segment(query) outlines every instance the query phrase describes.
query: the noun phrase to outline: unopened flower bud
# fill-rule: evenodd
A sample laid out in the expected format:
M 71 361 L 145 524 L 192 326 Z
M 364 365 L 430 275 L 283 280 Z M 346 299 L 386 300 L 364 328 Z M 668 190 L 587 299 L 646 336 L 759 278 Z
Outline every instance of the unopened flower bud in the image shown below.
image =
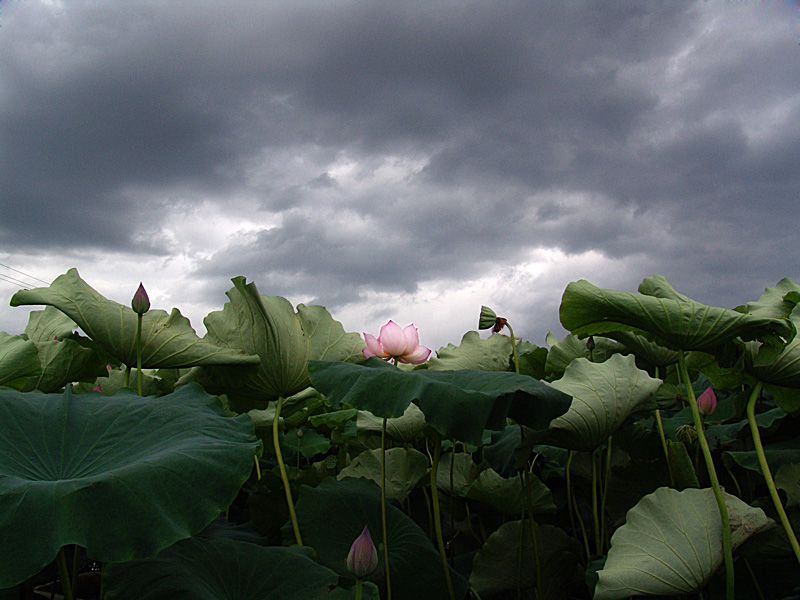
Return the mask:
M 357 578 L 362 579 L 368 576 L 374 572 L 378 564 L 378 557 L 377 550 L 370 536 L 368 526 L 366 525 L 360 536 L 356 539 L 352 545 L 346 560 L 346 568 Z
M 150 307 L 150 303 L 149 298 L 141 282 L 132 300 L 131 305 L 132 308 L 136 314 L 142 315 L 149 311 Z
M 717 404 L 717 400 L 713 389 L 710 385 L 697 399 L 698 410 L 702 416 L 709 416 L 715 411 Z
M 586 345 L 587 349 L 591 352 L 595 347 L 595 341 L 592 335 L 587 338 Z

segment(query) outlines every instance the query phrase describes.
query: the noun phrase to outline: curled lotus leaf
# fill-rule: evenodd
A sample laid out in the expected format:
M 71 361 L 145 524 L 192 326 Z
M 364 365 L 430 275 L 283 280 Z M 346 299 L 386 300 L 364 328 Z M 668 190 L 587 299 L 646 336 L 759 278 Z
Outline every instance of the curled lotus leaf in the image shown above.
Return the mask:
M 11 299 L 11 306 L 30 305 L 48 305 L 56 308 L 68 316 L 96 343 L 120 361 L 127 365 L 137 365 L 136 338 L 138 316 L 130 307 L 105 298 L 85 282 L 74 268 L 55 279 L 49 287 L 18 291 Z M 143 368 L 182 368 L 205 364 L 258 364 L 258 356 L 248 355 L 240 350 L 220 347 L 199 338 L 186 317 L 182 316 L 178 309 L 174 309 L 169 314 L 162 310 L 151 310 L 143 315 L 141 338 Z
M 568 365 L 562 378 L 552 383 L 551 386 L 573 397 L 572 405 L 565 414 L 553 420 L 546 434 L 547 443 L 572 450 L 591 452 L 611 436 L 630 414 L 656 407 L 653 395 L 662 383 L 636 367 L 634 356 L 616 354 L 603 363 L 594 363 L 582 358 L 575 359 Z
M 626 523 L 615 532 L 611 539 L 611 546 L 603 569 L 598 573 L 599 579 L 595 589 L 594 600 L 615 600 L 636 596 L 672 596 L 695 593 L 702 589 L 723 561 L 722 526 L 713 490 L 709 488 L 678 491 L 663 487 L 641 499 L 627 514 Z M 730 515 L 732 541 L 736 547 L 755 533 L 775 525 L 761 509 L 751 507 L 736 497 L 722 492 Z
M 358 334 L 346 332 L 340 322 L 335 321 L 324 307 L 299 305 L 296 312 L 289 301 L 282 297 L 261 295 L 254 283 L 246 283 L 244 277 L 236 277 L 231 280 L 235 286 L 226 293 L 230 300 L 221 311 L 211 312 L 204 320 L 208 332 L 206 338 L 215 345 L 260 357 L 259 367 L 251 368 L 205 366 L 197 369 L 181 382 L 197 381 L 209 390 L 229 395 L 233 409 L 240 413 L 255 408 L 264 408 L 268 402 L 294 395 L 310 385 L 307 366 L 308 359 L 362 362 L 364 358 L 361 350 L 366 346 Z
M 36 374 L 40 368 L 40 364 L 38 356 L 38 350 L 36 344 L 25 336 L 12 336 L 4 332 L 0 332 L 0 385 Z
M 645 279 L 636 293 L 601 289 L 584 280 L 570 283 L 564 292 L 559 312 L 561 321 L 565 328 L 578 335 L 604 334 L 616 331 L 630 331 L 643 335 L 667 348 L 685 350 L 710 350 L 738 338 L 744 341 L 759 340 L 776 352 L 795 337 L 795 326 L 787 319 L 760 316 L 723 308 L 707 306 L 692 300 L 674 290 L 662 276 Z

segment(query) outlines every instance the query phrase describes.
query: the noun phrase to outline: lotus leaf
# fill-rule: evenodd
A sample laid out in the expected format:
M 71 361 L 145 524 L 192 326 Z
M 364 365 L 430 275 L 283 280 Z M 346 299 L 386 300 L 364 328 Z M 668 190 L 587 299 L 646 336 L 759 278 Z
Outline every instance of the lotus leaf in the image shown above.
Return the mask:
M 38 342 L 51 341 L 55 339 L 60 340 L 70 336 L 78 326 L 76 323 L 65 314 L 53 306 L 46 306 L 44 310 L 40 311 L 33 311 L 30 313 L 28 323 L 25 329 L 25 334 L 33 341 Z
M 428 472 L 428 459 L 423 453 L 411 448 L 398 448 L 386 449 L 385 489 L 387 497 L 393 498 L 403 503 L 408 495 Z M 381 480 L 381 448 L 365 451 L 355 458 L 352 463 L 340 471 L 338 479 L 348 477 L 369 479 L 380 486 Z
M 126 365 L 137 365 L 135 340 L 137 328 L 137 314 L 128 306 L 106 299 L 80 278 L 77 270 L 73 268 L 63 275 L 57 277 L 49 287 L 18 291 L 11 299 L 11 306 L 43 304 L 53 306 L 67 315 L 94 341 Z M 223 348 L 198 338 L 190 323 L 176 308 L 169 314 L 162 310 L 151 310 L 143 316 L 141 340 L 142 350 L 142 367 L 147 368 L 181 368 L 204 364 L 258 364 L 258 356 L 246 355 L 242 350 Z
M 312 385 L 334 403 L 344 403 L 386 418 L 401 416 L 412 402 L 416 402 L 424 414 L 426 422 L 446 437 L 478 445 L 482 445 L 484 429 L 503 429 L 507 416 L 536 429 L 545 429 L 553 418 L 566 412 L 570 401 L 568 396 L 535 379 L 509 372 L 495 372 L 472 370 L 446 371 L 426 370 L 404 371 L 373 357 L 361 365 L 327 361 L 309 361 L 309 369 Z
M 436 352 L 437 356 L 428 360 L 428 369 L 445 370 L 470 369 L 492 371 L 505 371 L 509 369 L 512 352 L 511 337 L 504 335 L 493 335 L 486 339 L 481 339 L 478 331 L 469 331 L 463 336 L 459 346 L 449 344 Z
M 524 590 L 536 587 L 536 560 L 531 532 L 531 522 L 527 520 L 506 522 L 489 536 L 474 560 L 470 581 L 483 597 L 516 590 L 518 585 Z M 582 577 L 580 565 L 581 547 L 576 541 L 559 528 L 549 525 L 540 525 L 536 523 L 533 528 L 537 537 L 538 559 L 542 578 L 540 595 L 529 594 L 523 597 L 537 597 L 543 600 L 565 600 L 571 597 Z M 523 569 L 517 568 L 520 564 L 524 565 Z M 520 542 L 522 547 L 520 556 Z
M 249 417 L 226 418 L 218 401 L 193 384 L 161 398 L 141 397 L 125 390 L 110 398 L 97 394 L 74 395 L 69 388 L 62 394 L 0 390 L 0 422 L 4 423 L 0 439 L 0 589 L 26 580 L 52 561 L 61 547 L 73 543 L 84 547 L 92 559 L 114 562 L 150 557 L 180 539 L 196 534 L 227 508 L 252 470 L 254 453 L 261 452 Z
M 94 351 L 83 347 L 72 339 L 67 338 L 61 341 L 52 340 L 37 343 L 39 361 L 41 366 L 40 372 L 35 376 L 28 379 L 21 389 L 25 391 L 39 390 L 45 392 L 55 392 L 63 388 L 66 384 L 78 381 L 91 381 L 101 376 L 107 375 L 106 367 Z
M 108 569 L 108 595 L 119 600 L 330 600 L 352 598 L 353 594 L 337 586 L 338 576 L 332 571 L 316 563 L 311 557 L 311 548 L 264 547 L 241 541 L 193 537 L 177 543 L 153 558 L 112 565 Z M 377 594 L 370 596 L 365 594 L 365 598 L 377 598 Z
M 641 499 L 628 513 L 626 523 L 615 532 L 611 539 L 611 547 L 604 567 L 598 574 L 599 578 L 593 600 L 615 600 L 638 595 L 660 595 L 671 596 L 694 593 L 702 589 L 723 561 L 721 521 L 713 489 L 687 489 L 680 491 L 663 487 Z M 737 498 L 723 492 L 730 517 L 733 546 L 740 544 L 749 536 L 774 524 L 761 509 L 752 508 Z
M 315 549 L 318 562 L 345 577 L 352 577 L 346 569 L 345 559 L 352 543 L 367 524 L 374 540 L 380 539 L 381 525 L 380 488 L 372 482 L 359 478 L 347 478 L 340 480 L 326 478 L 316 487 L 301 486 L 296 509 L 304 541 Z M 392 571 L 392 597 L 398 600 L 440 600 L 447 597 L 447 590 L 438 553 L 425 533 L 412 519 L 391 503 L 387 503 L 386 512 L 390 564 Z M 463 598 L 467 591 L 467 582 L 451 569 L 451 577 L 458 598 Z M 383 555 L 379 552 L 379 566 L 368 579 L 377 583 L 383 580 Z
M 37 346 L 32 340 L 26 339 L 26 336 L 12 336 L 4 332 L 0 332 L 0 386 L 15 380 L 33 375 L 40 370 L 40 365 Z
M 640 286 L 640 293 L 633 293 L 601 289 L 584 280 L 570 283 L 563 294 L 559 317 L 565 328 L 578 335 L 604 334 L 616 331 L 630 331 L 644 335 L 663 346 L 678 350 L 709 350 L 738 338 L 745 341 L 761 340 L 777 351 L 794 338 L 795 328 L 790 320 L 746 314 L 729 309 L 706 306 L 675 292 L 663 277 L 647 278 Z
M 594 363 L 582 358 L 575 359 L 567 367 L 563 377 L 552 383 L 552 387 L 572 396 L 573 401 L 568 412 L 553 421 L 546 435 L 547 443 L 569 449 L 590 452 L 605 442 L 630 414 L 656 407 L 652 397 L 661 384 L 661 380 L 652 378 L 646 372 L 635 367 L 635 357 L 616 354 L 603 363 Z
M 626 353 L 626 347 L 606 337 L 594 336 L 595 348 L 591 351 L 587 348 L 587 338 L 580 339 L 577 335 L 569 335 L 552 346 L 547 356 L 546 369 L 547 373 L 559 378 L 564 372 L 567 366 L 576 358 L 583 358 L 598 362 L 603 362 L 615 354 Z
M 208 366 L 197 369 L 181 382 L 195 380 L 211 391 L 228 394 L 232 407 L 238 412 L 245 412 L 254 408 L 265 408 L 268 402 L 294 395 L 309 386 L 307 363 L 309 359 L 323 359 L 337 361 L 363 361 L 362 349 L 366 347 L 358 334 L 345 332 L 341 324 L 333 319 L 324 307 L 298 305 L 297 313 L 286 298 L 260 295 L 254 283 L 245 283 L 245 277 L 232 278 L 234 287 L 226 293 L 230 300 L 220 311 L 210 313 L 204 320 L 208 332 L 206 338 L 213 344 L 248 354 L 258 355 L 261 360 L 259 367 L 248 369 Z

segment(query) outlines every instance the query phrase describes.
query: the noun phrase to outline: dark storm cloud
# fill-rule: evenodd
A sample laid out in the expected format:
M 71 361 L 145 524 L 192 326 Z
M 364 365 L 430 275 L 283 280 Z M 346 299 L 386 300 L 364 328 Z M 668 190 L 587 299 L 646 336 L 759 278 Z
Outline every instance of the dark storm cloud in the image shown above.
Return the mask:
M 255 226 L 209 258 L 195 261 L 194 277 L 208 280 L 209 297 L 217 298 L 234 274 L 256 280 L 262 293 L 311 296 L 330 306 L 358 301 L 374 289 L 410 294 L 424 281 L 470 279 L 523 260 L 533 248 L 558 248 L 568 256 L 593 251 L 648 271 L 615 276 L 615 283 L 634 286 L 645 276 L 662 272 L 685 294 L 728 306 L 751 298 L 783 276 L 797 274 L 800 248 L 787 238 L 799 215 L 800 107 L 795 85 L 800 52 L 793 37 L 792 12 L 776 6 L 702 3 L 356 2 L 96 3 L 72 2 L 50 6 L 31 0 L 4 6 L 0 48 L 0 246 L 39 250 L 82 247 L 167 256 L 176 250 L 167 228 L 180 227 L 179 206 L 204 200 L 232 213 L 243 210 L 243 198 L 260 208 L 248 214 Z M 395 160 L 398 174 L 381 175 Z

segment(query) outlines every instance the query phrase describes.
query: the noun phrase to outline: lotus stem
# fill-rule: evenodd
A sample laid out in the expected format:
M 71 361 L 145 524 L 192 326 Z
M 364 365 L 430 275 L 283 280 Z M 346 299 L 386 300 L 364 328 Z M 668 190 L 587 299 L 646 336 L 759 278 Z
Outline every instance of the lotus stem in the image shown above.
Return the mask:
M 531 540 L 536 572 L 536 596 L 537 600 L 542 600 L 542 586 L 541 563 L 539 554 L 538 541 L 535 528 L 536 524 L 534 520 L 533 511 L 533 507 L 530 496 L 529 489 L 529 471 L 524 468 L 522 475 L 523 492 L 525 497 L 525 505 L 527 509 L 531 527 Z M 522 529 L 524 532 L 524 517 L 522 523 Z
M 437 475 L 439 460 L 441 453 L 441 438 L 437 435 L 434 441 L 434 450 L 431 468 L 431 493 L 435 531 L 443 570 L 448 590 L 450 600 L 456 600 L 453 585 L 450 575 L 441 526 L 441 520 L 439 502 L 437 484 Z
M 758 382 L 754 388 L 749 398 L 746 410 L 748 419 L 760 467 L 768 488 L 777 513 L 784 528 L 798 563 L 800 563 L 800 545 L 790 523 L 787 515 L 779 497 L 776 487 L 767 462 L 754 412 L 756 400 L 760 394 L 762 383 Z
M 592 467 L 592 513 L 595 538 L 595 548 L 597 555 L 602 555 L 602 543 L 600 531 L 600 524 L 598 508 L 598 486 L 599 486 L 597 470 L 597 457 L 593 451 L 590 456 Z
M 137 362 L 137 374 L 136 378 L 137 380 L 137 394 L 142 397 L 142 357 L 141 338 L 142 322 L 143 314 L 137 314 L 137 330 L 135 344 L 136 342 Z
M 695 395 L 691 383 L 683 352 L 679 350 L 678 355 L 679 372 L 686 388 L 695 428 L 697 431 L 698 439 L 705 461 L 719 511 L 722 525 L 723 554 L 724 558 L 726 581 L 726 600 L 734 600 L 734 585 L 735 581 L 733 563 L 730 525 L 727 507 L 724 500 L 711 453 L 705 434 Z
M 663 450 L 667 464 L 670 482 L 670 487 L 675 488 L 675 483 L 674 476 L 672 468 L 667 444 L 663 427 L 663 423 L 659 409 L 655 409 L 654 412 L 656 422 Z
M 509 331 L 512 345 L 512 350 L 514 362 L 515 370 L 516 373 L 519 374 L 519 365 L 516 346 L 516 342 L 513 330 L 508 322 L 505 324 Z
M 606 546 L 606 535 L 607 531 L 606 522 L 606 502 L 608 491 L 611 469 L 612 437 L 609 435 L 607 446 L 605 472 L 603 479 L 603 489 L 601 499 L 600 509 L 601 529 L 602 547 L 605 552 Z
M 386 513 L 386 496 L 385 487 L 386 465 L 386 447 L 385 443 L 387 420 L 385 416 L 382 421 L 381 438 L 381 511 L 382 527 L 383 547 L 384 569 L 386 581 L 387 600 L 391 600 L 391 581 L 389 565 L 388 540 L 388 533 Z
M 70 578 L 66 562 L 64 547 L 62 546 L 59 550 L 57 556 L 57 565 L 62 585 L 62 592 L 65 600 L 73 600 L 72 586 L 71 585 Z
M 360 578 L 356 578 L 355 594 L 356 600 L 362 600 L 363 580 Z
M 279 419 L 284 399 L 281 395 L 278 399 L 272 427 L 273 439 L 273 444 L 276 455 L 281 478 L 283 483 L 288 508 L 297 545 L 302 546 L 303 544 L 298 522 L 294 508 L 294 504 L 291 489 L 281 451 L 280 447 L 279 432 Z
M 257 480 L 260 480 L 262 476 L 261 474 L 259 460 L 258 461 L 258 456 L 254 454 L 255 469 L 256 469 L 257 476 Z

